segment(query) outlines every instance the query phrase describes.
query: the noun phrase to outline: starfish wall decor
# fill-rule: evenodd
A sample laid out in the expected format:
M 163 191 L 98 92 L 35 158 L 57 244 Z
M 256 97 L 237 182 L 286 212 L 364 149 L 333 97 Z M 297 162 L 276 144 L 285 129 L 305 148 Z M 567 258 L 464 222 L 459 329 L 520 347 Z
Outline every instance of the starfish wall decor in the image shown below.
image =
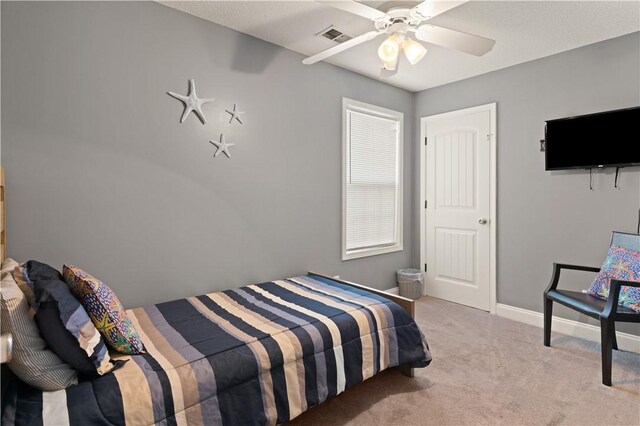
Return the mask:
M 183 123 L 192 110 L 195 113 L 203 124 L 206 124 L 206 119 L 202 111 L 202 106 L 215 100 L 215 98 L 198 98 L 195 87 L 195 83 L 193 79 L 189 79 L 189 91 L 188 95 L 182 95 L 172 92 L 168 92 L 168 94 L 184 103 L 184 111 L 180 120 L 181 123 Z
M 220 134 L 220 136 L 219 141 L 215 141 L 211 140 L 209 142 L 218 148 L 214 154 L 214 158 L 218 156 L 221 152 L 225 154 L 228 158 L 232 158 L 228 150 L 229 148 L 230 147 L 236 145 L 233 143 L 227 143 L 225 139 L 224 134 Z
M 184 105 L 184 110 L 180 120 L 180 124 L 184 122 L 192 111 L 200 120 L 203 125 L 207 123 L 206 119 L 202 110 L 202 106 L 215 100 L 215 98 L 201 98 L 197 97 L 194 79 L 189 79 L 189 87 L 187 96 L 172 92 L 166 92 L 172 97 L 181 101 Z M 225 154 L 228 158 L 232 158 L 228 149 L 236 144 L 226 142 L 224 134 L 220 134 L 219 140 L 210 140 L 209 142 L 217 148 L 213 156 L 215 158 L 221 153 Z M 240 117 L 244 112 L 238 110 L 237 104 L 233 104 L 233 109 L 224 109 L 230 115 L 229 124 L 233 124 L 234 120 L 240 124 L 244 124 Z
M 229 123 L 232 123 L 234 119 L 238 121 L 238 123 L 243 124 L 240 118 L 240 115 L 245 113 L 237 110 L 237 104 L 234 104 L 233 109 L 234 110 L 225 110 L 230 116 Z

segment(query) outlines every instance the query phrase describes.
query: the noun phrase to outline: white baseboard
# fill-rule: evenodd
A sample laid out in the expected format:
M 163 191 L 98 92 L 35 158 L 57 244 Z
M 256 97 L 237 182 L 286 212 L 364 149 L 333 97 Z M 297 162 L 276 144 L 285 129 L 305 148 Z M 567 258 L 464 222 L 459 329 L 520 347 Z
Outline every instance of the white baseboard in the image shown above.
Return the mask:
M 600 342 L 600 328 L 594 325 L 588 324 L 553 316 L 552 319 L 552 331 L 596 342 Z M 496 314 L 499 316 L 538 327 L 543 328 L 544 318 L 542 313 L 502 304 L 496 304 Z M 621 350 L 640 353 L 640 337 L 626 333 L 616 332 L 618 345 Z
M 399 287 L 395 287 L 385 290 L 384 291 L 390 294 L 399 295 Z

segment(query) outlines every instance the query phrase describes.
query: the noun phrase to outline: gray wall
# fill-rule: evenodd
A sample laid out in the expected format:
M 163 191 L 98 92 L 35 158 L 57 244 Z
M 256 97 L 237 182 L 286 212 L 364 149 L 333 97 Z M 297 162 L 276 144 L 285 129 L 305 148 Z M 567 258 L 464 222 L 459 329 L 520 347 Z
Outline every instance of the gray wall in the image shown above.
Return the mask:
M 414 124 L 413 94 L 327 64 L 301 65 L 301 55 L 155 3 L 60 3 L 2 2 L 2 155 L 8 183 L 8 255 L 20 260 L 38 259 L 60 268 L 65 261 L 83 268 L 111 285 L 127 307 L 152 303 L 316 270 L 384 289 L 394 286 L 394 270 L 411 265 L 411 193 L 405 193 L 405 251 L 346 262 L 341 262 L 341 98 L 345 96 L 405 113 L 405 180 L 410 183 L 414 172 L 411 156 Z M 217 98 L 215 104 L 204 106 L 209 123 L 204 126 L 192 116 L 183 124 L 178 123 L 183 107 L 165 91 L 186 92 L 188 78 L 195 78 L 199 96 Z M 231 148 L 232 158 L 213 158 L 214 148 L 209 142 L 222 132 L 236 145 Z M 245 126 L 228 125 L 225 110 L 235 103 L 244 111 Z
M 542 308 L 542 293 L 550 278 L 552 261 L 599 266 L 605 257 L 612 230 L 635 232 L 640 204 L 640 173 L 637 168 L 621 170 L 620 190 L 614 189 L 614 171 L 594 172 L 594 191 L 589 191 L 589 176 L 588 171 L 544 172 L 544 153 L 539 151 L 539 139 L 544 138 L 544 120 L 640 105 L 640 33 L 636 33 L 421 92 L 416 95 L 416 131 L 419 131 L 420 117 L 493 102 L 497 102 L 498 144 L 498 223 L 497 292 L 498 302 L 540 312 Z M 586 289 L 593 275 L 569 275 L 563 285 L 570 289 Z M 419 243 L 417 234 L 414 239 L 413 261 L 418 263 Z M 557 311 L 560 315 L 575 319 L 577 315 L 560 307 Z M 636 325 L 623 330 L 638 333 L 640 327 Z M 414 199 L 418 199 L 418 187 L 413 187 Z M 420 229 L 415 216 L 414 227 Z M 417 154 L 414 167 L 420 163 Z M 414 212 L 419 210 L 414 202 Z
M 630 35 L 415 94 L 324 64 L 304 67 L 295 53 L 154 3 L 58 3 L 2 2 L 2 154 L 8 182 L 8 252 L 19 260 L 34 258 L 59 266 L 68 261 L 84 268 L 110 284 L 129 307 L 318 270 L 384 289 L 394 285 L 394 269 L 418 264 L 418 124 L 422 116 L 493 102 L 498 102 L 499 221 L 498 234 L 498 302 L 540 312 L 542 291 L 548 282 L 553 261 L 599 265 L 605 256 L 611 229 L 634 231 L 640 202 L 640 171 L 623 169 L 619 190 L 613 190 L 613 172 L 596 172 L 594 192 L 588 190 L 588 174 L 583 171 L 547 173 L 538 146 L 547 119 L 640 104 L 640 34 Z M 405 252 L 342 262 L 340 258 L 340 202 L 341 100 L 344 96 L 405 112 Z M 199 95 L 217 97 L 215 104 L 205 106 L 209 123 L 203 126 L 192 116 L 180 125 L 181 104 L 166 95 L 167 90 L 186 93 L 187 78 L 195 78 Z M 223 131 L 234 145 L 231 158 L 212 158 L 214 147 L 208 143 Z M 236 102 L 245 112 L 245 126 L 228 126 L 224 109 Z M 568 288 L 585 288 L 591 277 L 568 276 Z M 561 316 L 578 317 L 559 309 Z

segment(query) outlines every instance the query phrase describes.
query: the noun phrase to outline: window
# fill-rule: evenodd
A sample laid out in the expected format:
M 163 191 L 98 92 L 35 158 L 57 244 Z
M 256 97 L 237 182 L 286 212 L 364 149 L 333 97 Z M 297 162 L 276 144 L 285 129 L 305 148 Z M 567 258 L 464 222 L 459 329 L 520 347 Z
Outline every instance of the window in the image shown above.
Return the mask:
M 343 227 L 342 258 L 345 260 L 402 250 L 402 167 L 403 115 L 402 113 L 343 98 Z

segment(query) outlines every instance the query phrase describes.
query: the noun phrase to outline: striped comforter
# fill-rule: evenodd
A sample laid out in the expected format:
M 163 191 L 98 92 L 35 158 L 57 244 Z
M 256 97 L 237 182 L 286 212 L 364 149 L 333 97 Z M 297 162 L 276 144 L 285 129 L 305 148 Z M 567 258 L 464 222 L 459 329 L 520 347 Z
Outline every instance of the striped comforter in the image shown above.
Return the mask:
M 49 392 L 37 391 L 14 379 L 4 398 L 2 424 L 87 425 L 91 424 L 166 425 L 277 424 L 292 419 L 308 409 L 387 368 L 404 364 L 414 367 L 426 367 L 431 359 L 426 341 L 415 323 L 399 305 L 377 295 L 316 276 L 302 276 L 133 309 L 129 313 L 149 353 L 142 355 L 115 357 L 129 360 L 123 367 L 96 380 L 80 383 L 63 391 Z

